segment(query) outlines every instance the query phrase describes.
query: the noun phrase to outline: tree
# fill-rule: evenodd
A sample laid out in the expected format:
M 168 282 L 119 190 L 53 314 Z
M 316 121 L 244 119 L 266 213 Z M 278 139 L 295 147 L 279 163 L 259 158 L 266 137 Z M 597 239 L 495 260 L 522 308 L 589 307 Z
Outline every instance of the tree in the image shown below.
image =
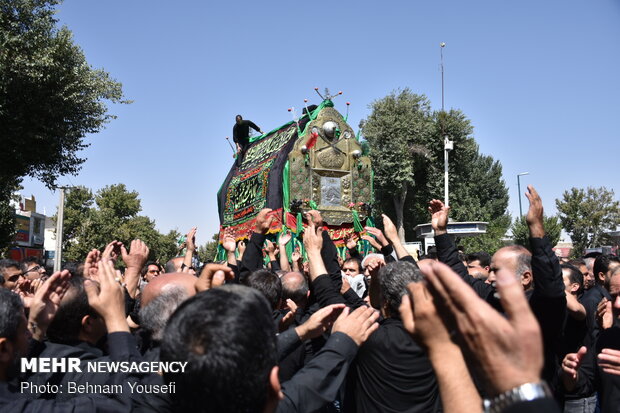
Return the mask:
M 513 239 L 515 244 L 524 246 L 529 248 L 529 229 L 524 216 L 519 219 L 518 217 L 511 226 L 511 231 L 513 235 Z M 562 226 L 557 216 L 545 216 L 543 218 L 543 222 L 546 234 L 549 238 L 552 246 L 555 246 L 559 241 L 561 236 Z
M 176 255 L 177 248 L 176 241 L 180 235 L 176 230 L 164 235 L 155 230 L 155 222 L 148 217 L 138 215 L 141 209 L 138 192 L 128 191 L 124 184 L 109 185 L 100 190 L 94 196 L 91 190 L 83 187 L 72 188 L 67 193 L 65 204 L 63 228 L 64 233 L 63 248 L 64 258 L 69 261 L 83 261 L 88 253 L 93 248 L 102 249 L 113 240 L 118 240 L 129 246 L 130 241 L 137 238 L 143 240 L 150 248 L 150 259 L 159 261 L 163 263 Z
M 380 100 L 376 101 L 370 106 L 373 111 L 367 120 L 363 122 L 363 133 L 371 148 L 370 154 L 375 172 L 375 189 L 378 211 L 399 217 L 398 206 L 403 205 L 403 225 L 409 239 L 415 238 L 413 227 L 429 221 L 427 206 L 431 198 L 444 199 L 444 140 L 446 136 L 454 142 L 454 150 L 450 152 L 449 175 L 451 216 L 457 221 L 489 221 L 488 233 L 482 237 L 460 239 L 459 243 L 469 250 L 485 250 L 491 252 L 502 246 L 501 239 L 510 225 L 510 218 L 506 213 L 508 201 L 508 190 L 502 178 L 502 165 L 490 156 L 480 154 L 478 146 L 473 137 L 473 127 L 465 115 L 459 110 L 430 112 L 430 102 L 423 96 L 413 94 L 410 90 L 406 89 L 401 92 L 395 92 Z
M 16 182 L 13 186 L 8 185 L 4 187 L 0 186 L 0 256 L 5 255 L 10 247 L 14 244 L 14 238 L 17 231 L 16 224 L 15 209 L 11 204 L 11 200 L 18 201 L 15 198 L 15 192 L 21 188 Z
M 205 245 L 198 247 L 198 255 L 201 262 L 207 262 L 212 261 L 216 258 L 219 242 L 219 233 L 215 233 L 212 237 L 211 241 L 207 242 Z
M 606 232 L 615 230 L 620 223 L 620 203 L 614 199 L 614 192 L 603 187 L 597 188 L 588 187 L 586 190 L 574 187 L 563 193 L 562 199 L 555 199 L 562 225 L 570 236 L 573 243 L 572 255 L 576 257 L 581 256 L 586 248 L 601 246 L 606 240 Z
M 0 192 L 3 196 L 0 200 L 0 220 L 5 221 L 8 199 L 4 195 L 16 187 L 25 175 L 39 179 L 51 189 L 59 176 L 77 173 L 85 159 L 79 157 L 79 152 L 89 145 L 83 141 L 86 134 L 99 132 L 114 116 L 108 114 L 107 102 L 124 103 L 121 84 L 113 80 L 105 71 L 93 68 L 88 64 L 82 51 L 73 41 L 71 31 L 65 27 L 58 28 L 54 13 L 59 0 L 0 0 L 0 141 L 2 148 L 0 155 Z M 8 237 L 3 224 L 0 228 L 0 248 Z
M 398 232 L 401 239 L 405 240 L 404 219 L 404 213 L 405 201 L 410 188 L 416 183 L 415 177 L 416 159 L 425 154 L 426 148 L 419 144 L 426 142 L 433 126 L 430 121 L 430 105 L 426 96 L 414 94 L 407 88 L 401 91 L 394 91 L 389 95 L 368 105 L 372 110 L 371 114 L 362 124 L 364 136 L 371 148 L 370 156 L 373 164 L 375 186 L 380 196 L 376 199 L 387 200 L 393 204 Z

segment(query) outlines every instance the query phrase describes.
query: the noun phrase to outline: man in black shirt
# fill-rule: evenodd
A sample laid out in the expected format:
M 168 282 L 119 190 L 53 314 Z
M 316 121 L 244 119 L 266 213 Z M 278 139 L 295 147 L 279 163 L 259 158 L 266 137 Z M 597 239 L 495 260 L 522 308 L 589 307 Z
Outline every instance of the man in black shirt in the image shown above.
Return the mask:
M 255 124 L 249 120 L 243 120 L 242 115 L 236 115 L 236 122 L 233 128 L 233 139 L 236 144 L 237 148 L 237 158 L 236 165 L 239 166 L 245 154 L 245 152 L 249 144 L 249 135 L 250 127 L 255 130 L 261 134 L 265 133 Z
M 374 322 L 376 318 L 372 311 L 362 308 L 350 313 L 346 308 L 333 324 L 331 336 L 321 351 L 290 380 L 280 385 L 278 378 L 276 338 L 269 305 L 265 297 L 255 289 L 237 285 L 227 285 L 200 293 L 183 303 L 171 317 L 166 327 L 161 350 L 161 361 L 187 360 L 189 364 L 185 373 L 163 372 L 166 382 L 177 382 L 176 392 L 171 395 L 171 411 L 208 411 L 227 412 L 250 411 L 280 412 L 315 411 L 335 399 L 357 350 L 378 327 Z

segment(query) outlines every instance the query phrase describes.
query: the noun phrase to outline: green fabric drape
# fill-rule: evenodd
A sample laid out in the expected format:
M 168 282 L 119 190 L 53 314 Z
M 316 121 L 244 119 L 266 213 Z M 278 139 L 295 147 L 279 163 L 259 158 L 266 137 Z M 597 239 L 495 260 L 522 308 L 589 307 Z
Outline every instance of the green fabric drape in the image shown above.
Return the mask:
M 355 232 L 360 232 L 364 231 L 364 229 L 361 223 L 358 212 L 356 210 L 352 210 L 353 221 L 354 227 Z
M 289 161 L 287 160 L 284 167 L 283 172 L 282 184 L 283 188 L 283 208 L 285 213 L 290 212 L 290 196 L 289 177 L 290 172 Z

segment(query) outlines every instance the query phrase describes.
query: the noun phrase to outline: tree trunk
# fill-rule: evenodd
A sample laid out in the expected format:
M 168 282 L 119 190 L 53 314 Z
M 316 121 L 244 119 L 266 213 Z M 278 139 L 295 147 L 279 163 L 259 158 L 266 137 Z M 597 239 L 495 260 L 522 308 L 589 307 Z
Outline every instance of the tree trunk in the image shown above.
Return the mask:
M 396 220 L 396 226 L 400 240 L 404 243 L 405 241 L 404 218 L 404 205 L 407 193 L 407 187 L 408 186 L 404 185 L 401 191 L 394 196 L 393 201 L 395 210 Z

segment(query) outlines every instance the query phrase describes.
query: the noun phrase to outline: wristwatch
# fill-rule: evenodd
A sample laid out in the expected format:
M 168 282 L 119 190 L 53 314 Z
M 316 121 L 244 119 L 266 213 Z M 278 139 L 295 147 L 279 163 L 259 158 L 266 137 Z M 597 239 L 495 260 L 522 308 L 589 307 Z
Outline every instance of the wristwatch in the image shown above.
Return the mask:
M 550 389 L 545 381 L 539 381 L 541 382 L 527 383 L 514 388 L 491 399 L 484 399 L 483 403 L 484 413 L 499 413 L 513 404 L 519 402 L 530 401 L 543 398 L 553 397 Z

